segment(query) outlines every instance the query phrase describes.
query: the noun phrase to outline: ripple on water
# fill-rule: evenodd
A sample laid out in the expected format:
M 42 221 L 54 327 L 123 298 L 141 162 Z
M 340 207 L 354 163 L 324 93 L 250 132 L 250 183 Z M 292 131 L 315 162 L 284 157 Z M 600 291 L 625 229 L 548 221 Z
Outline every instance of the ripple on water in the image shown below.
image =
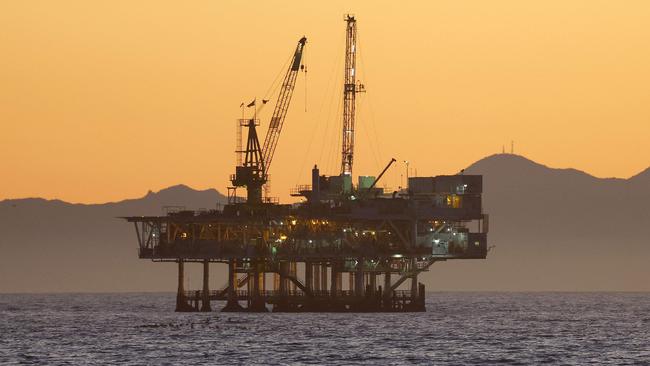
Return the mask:
M 0 364 L 119 364 L 123 363 L 190 364 L 352 364 L 365 365 L 388 364 L 491 364 L 626 363 L 648 364 L 649 359 L 650 323 L 650 294 L 472 293 L 431 293 L 428 297 L 428 312 L 397 314 L 333 314 L 303 313 L 299 314 L 173 313 L 174 294 L 104 294 L 0 295 Z

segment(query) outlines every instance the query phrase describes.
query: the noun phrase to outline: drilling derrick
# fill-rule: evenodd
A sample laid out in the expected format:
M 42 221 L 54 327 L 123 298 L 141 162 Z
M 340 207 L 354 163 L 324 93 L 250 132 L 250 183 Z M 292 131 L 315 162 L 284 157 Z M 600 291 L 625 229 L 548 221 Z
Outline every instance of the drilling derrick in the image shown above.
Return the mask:
M 355 118 L 356 98 L 356 93 L 363 92 L 364 88 L 363 84 L 356 84 L 356 59 L 357 35 L 356 20 L 354 16 L 348 14 L 345 18 L 347 23 L 346 32 L 346 47 L 343 100 L 343 131 L 342 146 L 341 175 L 352 175 L 354 148 Z

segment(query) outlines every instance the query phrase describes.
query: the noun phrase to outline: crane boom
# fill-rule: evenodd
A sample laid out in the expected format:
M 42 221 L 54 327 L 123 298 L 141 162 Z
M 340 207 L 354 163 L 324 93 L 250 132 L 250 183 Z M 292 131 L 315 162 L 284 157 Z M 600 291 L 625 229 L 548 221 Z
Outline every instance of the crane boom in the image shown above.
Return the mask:
M 306 38 L 302 37 L 299 41 L 294 53 L 293 59 L 285 76 L 278 97 L 265 139 L 262 150 L 262 157 L 264 164 L 264 174 L 266 175 L 270 167 L 282 128 L 290 103 L 295 86 L 297 75 L 300 69 L 303 50 L 306 43 Z

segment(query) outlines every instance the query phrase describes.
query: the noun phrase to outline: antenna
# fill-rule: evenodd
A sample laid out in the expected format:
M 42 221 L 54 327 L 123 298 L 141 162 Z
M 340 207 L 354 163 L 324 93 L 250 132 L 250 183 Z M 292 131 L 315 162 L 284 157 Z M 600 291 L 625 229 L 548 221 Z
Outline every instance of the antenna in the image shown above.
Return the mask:
M 511 143 L 511 149 L 510 153 L 513 154 L 514 154 L 514 140 L 512 140 Z

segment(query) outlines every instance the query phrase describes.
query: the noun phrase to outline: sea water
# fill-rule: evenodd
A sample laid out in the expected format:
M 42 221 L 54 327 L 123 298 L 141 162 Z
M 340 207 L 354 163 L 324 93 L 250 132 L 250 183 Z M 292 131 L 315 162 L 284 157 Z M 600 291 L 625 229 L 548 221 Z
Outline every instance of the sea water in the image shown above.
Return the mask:
M 174 313 L 175 295 L 170 293 L 60 294 L 0 294 L 0 365 L 31 364 L 53 365 L 74 364 L 191 365 L 282 364 L 368 365 L 434 364 L 439 365 L 482 364 L 613 364 L 650 365 L 650 293 L 427 293 L 427 313 Z M 213 302 L 213 309 L 223 305 Z

